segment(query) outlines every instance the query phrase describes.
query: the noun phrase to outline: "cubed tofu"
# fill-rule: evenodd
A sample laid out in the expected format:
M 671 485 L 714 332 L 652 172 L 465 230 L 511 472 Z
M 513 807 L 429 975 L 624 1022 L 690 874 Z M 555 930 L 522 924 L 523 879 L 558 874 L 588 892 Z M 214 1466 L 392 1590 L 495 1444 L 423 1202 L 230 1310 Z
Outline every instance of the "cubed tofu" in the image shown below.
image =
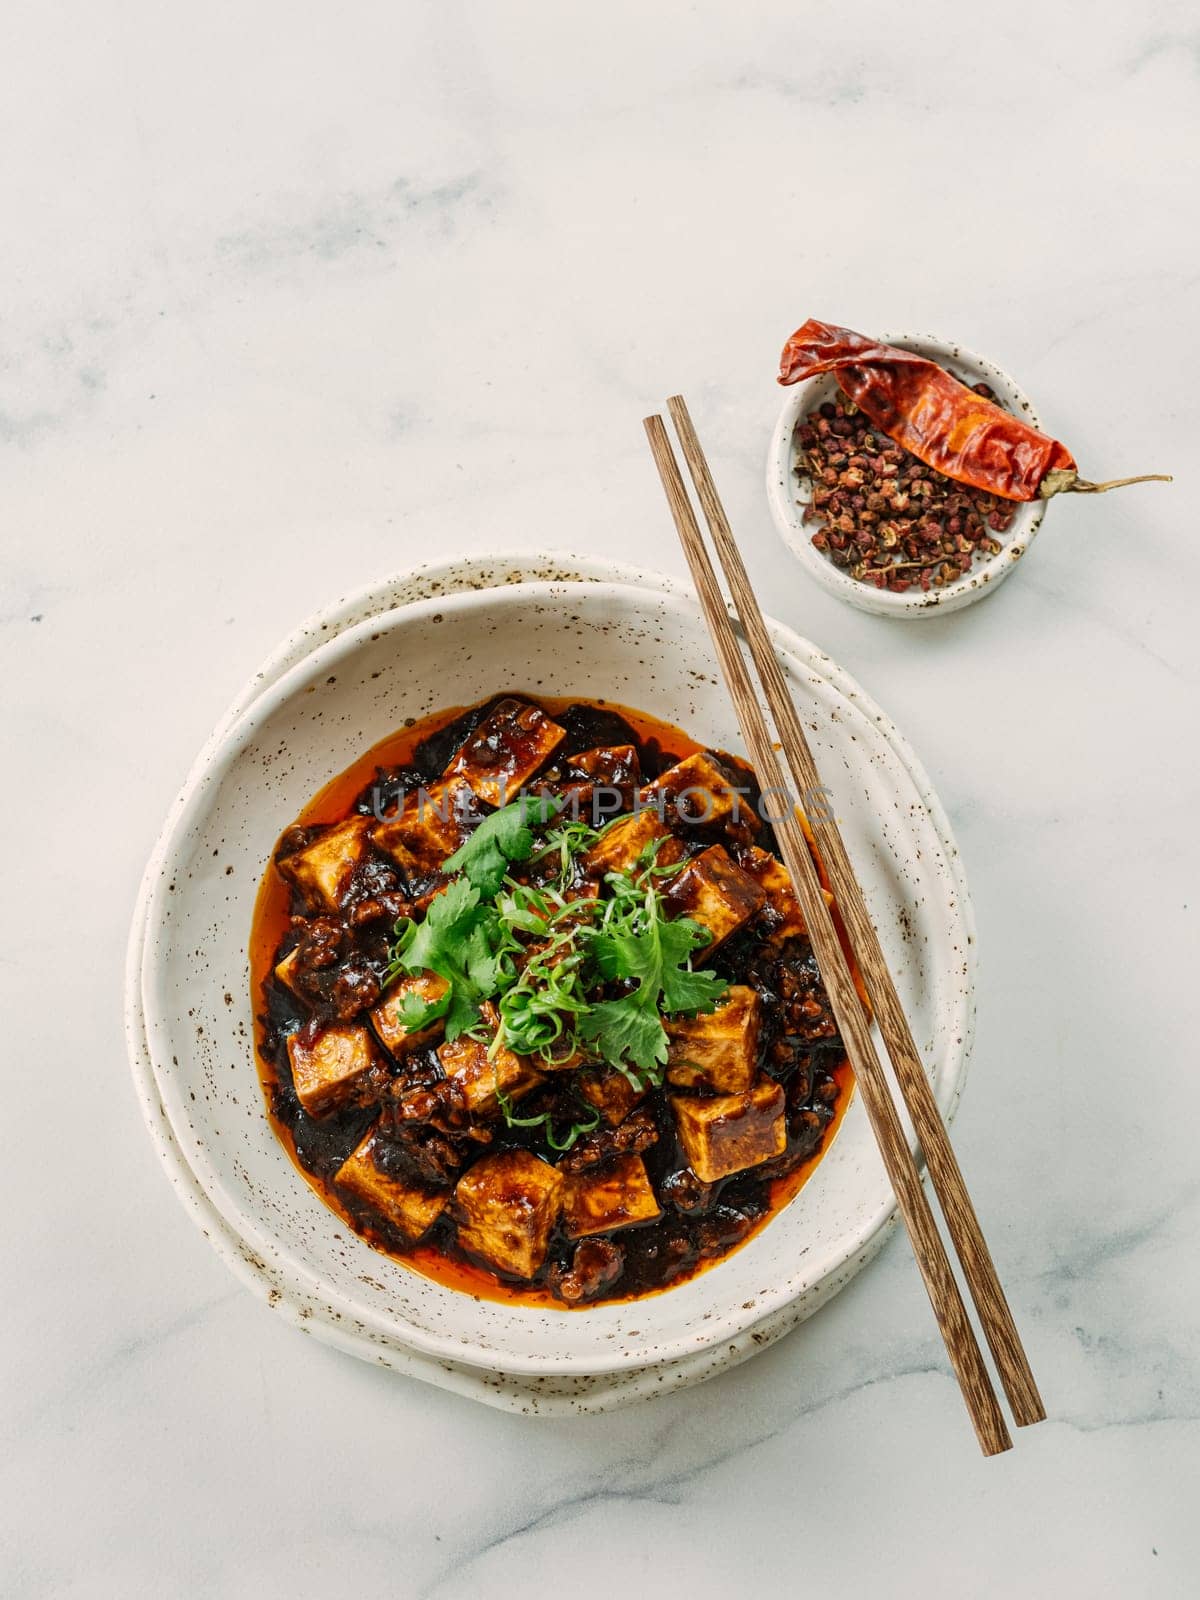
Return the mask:
M 656 840 L 663 840 L 657 858 L 658 864 L 665 865 L 678 861 L 682 854 L 682 847 L 652 807 L 619 818 L 608 825 L 584 858 L 585 871 L 598 878 L 610 872 L 632 873 L 637 866 L 643 851 Z
M 284 878 L 298 889 L 311 908 L 318 910 L 337 910 L 355 867 L 360 863 L 367 848 L 370 819 L 363 816 L 354 816 L 328 829 L 309 845 L 277 861 L 278 870 Z
M 373 1129 L 355 1149 L 336 1174 L 335 1183 L 350 1195 L 381 1213 L 390 1225 L 410 1244 L 416 1243 L 431 1227 L 449 1203 L 452 1191 L 433 1189 L 395 1176 L 380 1169 L 376 1162 L 377 1138 Z
M 425 1002 L 441 1000 L 449 987 L 445 979 L 432 971 L 403 976 L 389 988 L 385 997 L 369 1014 L 377 1037 L 393 1056 L 401 1057 L 440 1038 L 444 1028 L 443 1020 L 439 1017 L 421 1029 L 407 1029 L 400 1019 L 400 1010 L 407 996 L 412 995 Z
M 764 888 L 766 899 L 762 914 L 767 927 L 767 935 L 773 943 L 780 943 L 790 938 L 807 935 L 807 926 L 787 868 L 777 857 L 757 847 L 752 847 L 741 854 L 740 865 Z M 827 905 L 832 907 L 834 898 L 828 890 L 821 890 Z
M 786 1148 L 785 1095 L 781 1085 L 765 1079 L 744 1093 L 709 1097 L 672 1096 L 670 1101 L 680 1141 L 693 1171 L 702 1182 L 710 1183 L 760 1164 L 782 1154 Z
M 515 797 L 525 784 L 551 757 L 566 737 L 565 730 L 536 706 L 511 697 L 498 703 L 472 732 L 445 771 L 448 778 L 462 778 L 479 798 L 492 806 L 502 806 Z
M 563 1219 L 565 1231 L 570 1238 L 580 1238 L 651 1221 L 662 1213 L 640 1154 L 630 1154 L 602 1167 L 566 1177 L 563 1193 Z
M 532 1278 L 544 1261 L 550 1235 L 562 1207 L 563 1174 L 525 1149 L 515 1149 L 480 1158 L 459 1181 L 455 1191 L 459 1246 L 501 1272 L 522 1279 Z
M 457 1084 L 467 1108 L 473 1116 L 484 1118 L 495 1115 L 498 1109 L 497 1089 L 510 1099 L 519 1099 L 539 1083 L 542 1075 L 532 1063 L 532 1058 L 519 1056 L 504 1047 L 489 1060 L 487 1043 L 463 1034 L 453 1041 L 442 1044 L 436 1051 L 447 1078 Z
M 552 774 L 553 790 L 564 803 L 562 815 L 598 826 L 629 805 L 640 783 L 641 773 L 638 753 L 634 744 L 597 748 L 579 753 L 559 762 Z
M 611 1126 L 619 1125 L 645 1096 L 645 1091 L 636 1089 L 623 1073 L 612 1067 L 602 1067 L 581 1072 L 573 1085 L 579 1095 L 599 1112 L 606 1123 Z
M 288 1038 L 287 1045 L 296 1094 L 304 1110 L 311 1116 L 319 1117 L 351 1101 L 380 1059 L 370 1031 L 364 1025 L 331 1025 L 311 1035 L 306 1027 Z
M 617 746 L 599 747 L 570 756 L 565 764 L 570 776 L 578 776 L 595 782 L 620 786 L 637 783 L 640 777 L 640 762 L 636 746 L 628 744 Z
M 294 993 L 298 993 L 295 980 L 298 966 L 299 950 L 298 946 L 274 966 L 274 978 Z
M 372 838 L 377 847 L 392 857 L 411 879 L 421 879 L 439 871 L 446 859 L 456 851 L 469 835 L 472 821 L 482 814 L 471 787 L 460 778 L 443 778 L 406 795 L 399 817 L 374 824 Z
M 701 751 L 689 756 L 663 773 L 641 791 L 643 803 L 657 804 L 665 801 L 667 821 L 721 824 L 732 819 L 736 821 L 753 816 L 748 797 L 737 793 L 735 785 L 711 753 Z
M 760 884 L 732 860 L 722 845 L 714 845 L 691 859 L 678 875 L 669 880 L 665 893 L 665 901 L 672 915 L 689 917 L 709 930 L 712 936 L 709 951 L 744 925 L 765 903 L 766 893 Z
M 666 1079 L 676 1087 L 706 1090 L 724 1094 L 740 1093 L 752 1087 L 756 1073 L 761 1023 L 761 1007 L 758 994 L 746 985 L 733 985 L 713 1012 L 688 1018 L 663 1019 L 669 1042 Z

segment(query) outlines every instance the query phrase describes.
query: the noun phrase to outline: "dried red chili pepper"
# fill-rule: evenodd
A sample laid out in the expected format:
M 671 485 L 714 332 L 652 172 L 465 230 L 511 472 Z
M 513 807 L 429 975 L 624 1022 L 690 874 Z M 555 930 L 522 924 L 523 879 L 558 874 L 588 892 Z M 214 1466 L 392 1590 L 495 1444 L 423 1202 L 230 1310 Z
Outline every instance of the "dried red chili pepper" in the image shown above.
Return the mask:
M 1161 473 L 1095 483 L 1080 478 L 1074 459 L 1066 447 L 957 381 L 933 361 L 901 348 L 876 343 L 850 330 L 810 319 L 790 338 L 783 351 L 778 382 L 786 385 L 831 371 L 845 394 L 887 435 L 933 469 L 960 482 L 1010 500 L 1029 501 L 1066 491 L 1099 492 L 1135 482 L 1172 480 Z

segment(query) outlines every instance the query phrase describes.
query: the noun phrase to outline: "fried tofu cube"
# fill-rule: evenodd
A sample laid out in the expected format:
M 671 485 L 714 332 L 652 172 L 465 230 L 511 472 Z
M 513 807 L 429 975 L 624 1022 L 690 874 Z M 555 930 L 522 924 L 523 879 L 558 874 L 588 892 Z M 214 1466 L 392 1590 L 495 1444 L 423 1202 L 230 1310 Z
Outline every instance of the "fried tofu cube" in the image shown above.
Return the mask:
M 482 814 L 469 785 L 460 778 L 443 778 L 406 795 L 399 816 L 373 825 L 372 838 L 377 847 L 392 857 L 410 878 L 421 879 L 439 871 L 446 860 L 460 847 L 471 831 L 470 823 Z
M 376 1158 L 379 1147 L 376 1134 L 372 1129 L 336 1173 L 335 1183 L 355 1198 L 377 1210 L 408 1243 L 415 1243 L 426 1234 L 449 1203 L 452 1191 L 433 1189 L 380 1170 Z
M 636 745 L 627 744 L 618 746 L 599 747 L 571 756 L 566 763 L 569 775 L 619 787 L 637 783 L 640 777 L 640 762 Z
M 463 779 L 479 799 L 498 807 L 515 798 L 524 785 L 548 761 L 566 737 L 565 730 L 534 705 L 511 697 L 500 701 L 468 737 L 446 770 L 446 777 Z
M 630 745 L 599 747 L 573 755 L 558 763 L 554 772 L 547 776 L 553 780 L 554 792 L 565 802 L 561 815 L 589 821 L 595 827 L 630 804 L 640 783 L 641 773 L 637 747 Z
M 460 1179 L 455 1191 L 459 1245 L 501 1272 L 522 1279 L 532 1278 L 545 1260 L 550 1233 L 558 1219 L 562 1204 L 563 1174 L 524 1149 L 514 1149 L 483 1157 Z
M 311 1116 L 319 1117 L 351 1101 L 380 1059 L 370 1032 L 364 1025 L 331 1025 L 311 1035 L 306 1027 L 288 1037 L 287 1046 L 296 1095 L 305 1111 Z
M 652 807 L 619 818 L 608 825 L 584 858 L 584 868 L 592 876 L 601 877 L 610 872 L 632 873 L 637 866 L 643 851 L 656 840 L 663 840 L 656 859 L 661 866 L 677 862 L 682 854 L 682 847 Z
M 664 772 L 642 790 L 642 802 L 658 805 L 661 812 L 664 804 L 666 817 L 684 822 L 719 824 L 752 815 L 747 796 L 738 794 L 728 774 L 711 753 L 700 751 L 686 758 Z
M 337 911 L 355 868 L 362 859 L 367 847 L 370 818 L 354 816 L 328 829 L 309 845 L 276 861 L 277 867 L 282 876 L 297 888 L 311 908 Z
M 646 1091 L 635 1088 L 626 1076 L 616 1068 L 602 1067 L 580 1073 L 574 1084 L 576 1091 L 588 1104 L 594 1107 L 609 1126 L 619 1125 L 644 1097 Z
M 673 915 L 689 917 L 709 930 L 713 939 L 706 950 L 710 951 L 745 924 L 765 903 L 766 893 L 760 884 L 732 860 L 722 845 L 714 845 L 692 858 L 676 877 L 671 879 L 665 892 L 666 902 Z
M 519 1099 L 539 1083 L 542 1077 L 530 1058 L 518 1056 L 502 1046 L 490 1060 L 488 1043 L 475 1039 L 466 1033 L 438 1047 L 437 1054 L 446 1076 L 458 1086 L 467 1109 L 476 1117 L 492 1117 L 498 1110 L 498 1090 L 511 1100 Z
M 298 994 L 295 980 L 299 955 L 298 946 L 274 966 L 274 975 L 275 979 L 293 992 Z
M 781 1085 L 765 1079 L 744 1093 L 711 1097 L 671 1096 L 670 1102 L 680 1141 L 693 1171 L 701 1181 L 708 1184 L 760 1164 L 784 1153 L 786 1147 L 785 1096 Z
M 388 991 L 384 999 L 370 1011 L 370 1018 L 377 1037 L 393 1056 L 401 1057 L 430 1043 L 441 1036 L 444 1026 L 442 1018 L 437 1018 L 421 1029 L 408 1029 L 400 1019 L 400 1011 L 407 997 L 412 995 L 427 1003 L 442 999 L 449 987 L 445 979 L 432 971 L 403 975 Z
M 756 1072 L 761 1022 L 761 1006 L 758 994 L 746 985 L 733 985 L 727 991 L 723 1000 L 712 1012 L 687 1018 L 663 1019 L 668 1038 L 667 1080 L 677 1087 L 732 1094 L 751 1088 Z
M 762 915 L 768 925 L 768 936 L 772 942 L 780 943 L 790 938 L 808 935 L 807 925 L 787 868 L 777 857 L 756 846 L 742 853 L 740 864 L 765 890 L 766 899 Z M 833 906 L 833 895 L 827 890 L 822 890 L 827 906 Z
M 640 1154 L 630 1154 L 604 1166 L 566 1177 L 563 1194 L 563 1218 L 565 1231 L 570 1238 L 577 1238 L 608 1232 L 653 1220 L 662 1213 Z

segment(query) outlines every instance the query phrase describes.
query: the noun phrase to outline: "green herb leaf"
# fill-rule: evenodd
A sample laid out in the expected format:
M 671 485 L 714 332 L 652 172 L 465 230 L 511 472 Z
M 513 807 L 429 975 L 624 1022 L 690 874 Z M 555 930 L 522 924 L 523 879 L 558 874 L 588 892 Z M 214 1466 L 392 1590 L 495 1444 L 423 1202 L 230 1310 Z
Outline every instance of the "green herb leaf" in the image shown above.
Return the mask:
M 668 967 L 663 974 L 662 1000 L 663 1008 L 669 1014 L 692 1014 L 711 1011 L 721 999 L 728 987 L 725 981 L 709 970 L 694 971 L 687 967 Z
M 694 972 L 687 963 L 693 950 L 710 942 L 710 934 L 692 919 L 665 920 L 661 897 L 649 882 L 653 861 L 636 882 L 614 881 L 615 903 L 607 924 L 593 934 L 589 948 L 596 971 L 602 979 L 636 981 L 637 987 L 626 995 L 597 1003 L 579 1020 L 579 1036 L 595 1044 L 608 1062 L 624 1069 L 633 1066 L 648 1082 L 660 1083 L 669 1045 L 659 1012 L 693 1011 L 710 1008 L 724 992 L 727 985 L 711 971 Z
M 630 1065 L 638 1070 L 640 1088 L 644 1080 L 657 1083 L 661 1078 L 661 1068 L 667 1060 L 668 1041 L 656 1008 L 640 1001 L 640 989 L 633 994 L 616 999 L 596 1002 L 580 1021 L 579 1032 L 584 1039 L 595 1045 L 605 1060 L 627 1072 Z
M 533 851 L 533 827 L 545 825 L 561 807 L 562 801 L 549 796 L 523 796 L 488 816 L 471 834 L 463 844 L 442 866 L 447 874 L 462 873 L 484 898 L 492 898 L 500 888 L 510 863 L 528 859 Z
M 565 886 L 572 857 L 596 838 L 595 830 L 569 823 L 552 832 L 540 854 L 560 853 L 559 887 L 505 883 L 509 865 L 533 855 L 534 829 L 543 826 L 562 804 L 551 797 L 524 797 L 490 815 L 443 867 L 452 876 L 447 888 L 432 901 L 424 921 L 400 923 L 388 973 L 434 971 L 447 980 L 448 993 L 433 1004 L 411 997 L 402 1004 L 401 1020 L 416 1029 L 442 1015 L 448 1040 L 472 1029 L 493 1048 L 560 1061 L 585 1046 L 641 1085 L 661 1083 L 669 1047 L 661 1013 L 692 1013 L 713 1008 L 727 987 L 714 972 L 692 970 L 691 955 L 711 941 L 707 931 L 689 918 L 667 919 L 658 882 L 680 864 L 658 867 L 659 840 L 647 847 L 633 873 L 607 874 L 608 897 L 571 899 Z M 547 1142 L 562 1149 L 548 1117 L 522 1119 L 500 1102 L 512 1127 L 545 1126 Z M 501 1026 L 482 1030 L 480 1003 L 496 996 Z M 625 983 L 626 993 L 597 999 L 598 984 Z M 576 1124 L 574 1137 L 592 1125 Z
M 709 970 L 694 971 L 686 963 L 692 951 L 711 943 L 711 934 L 688 917 L 660 924 L 660 942 L 662 958 L 662 1006 L 667 1013 L 693 1012 L 711 1009 L 728 988 L 725 981 Z
M 451 993 L 448 989 L 438 998 L 431 1000 L 425 999 L 415 992 L 410 992 L 404 995 L 397 1010 L 398 1021 L 409 1032 L 417 1032 L 427 1027 L 435 1020 L 444 1016 L 450 1008 Z
M 400 935 L 392 955 L 392 966 L 408 972 L 435 971 L 451 986 L 439 1003 L 440 1011 L 422 1010 L 429 1021 L 436 1015 L 445 1015 L 447 1040 L 453 1040 L 478 1020 L 480 1002 L 495 993 L 500 978 L 489 935 L 489 925 L 495 922 L 495 909 L 480 905 L 480 891 L 464 878 L 456 878 L 433 900 L 423 922 L 400 924 Z

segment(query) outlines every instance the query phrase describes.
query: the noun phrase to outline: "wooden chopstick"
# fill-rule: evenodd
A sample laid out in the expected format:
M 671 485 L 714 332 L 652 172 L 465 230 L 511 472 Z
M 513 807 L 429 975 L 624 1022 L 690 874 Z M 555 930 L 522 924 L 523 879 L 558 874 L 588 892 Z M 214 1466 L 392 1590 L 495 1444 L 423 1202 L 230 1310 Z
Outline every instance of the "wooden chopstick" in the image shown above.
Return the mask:
M 862 1004 L 819 884 L 807 843 L 793 812 L 775 824 L 776 835 L 806 921 L 814 952 L 936 1319 L 982 1450 L 989 1455 L 1011 1448 L 1011 1440 L 876 1052 Z M 788 793 L 768 728 L 729 618 L 661 417 L 646 418 L 644 425 L 700 602 L 760 786 Z
M 809 820 L 928 1168 L 930 1177 L 1017 1426 L 1026 1426 L 1045 1419 L 1045 1409 L 992 1258 L 837 824 L 832 816 L 816 814 Z M 772 645 L 755 595 L 684 400 L 677 395 L 666 402 L 685 456 L 799 796 L 820 787 L 817 768 Z

